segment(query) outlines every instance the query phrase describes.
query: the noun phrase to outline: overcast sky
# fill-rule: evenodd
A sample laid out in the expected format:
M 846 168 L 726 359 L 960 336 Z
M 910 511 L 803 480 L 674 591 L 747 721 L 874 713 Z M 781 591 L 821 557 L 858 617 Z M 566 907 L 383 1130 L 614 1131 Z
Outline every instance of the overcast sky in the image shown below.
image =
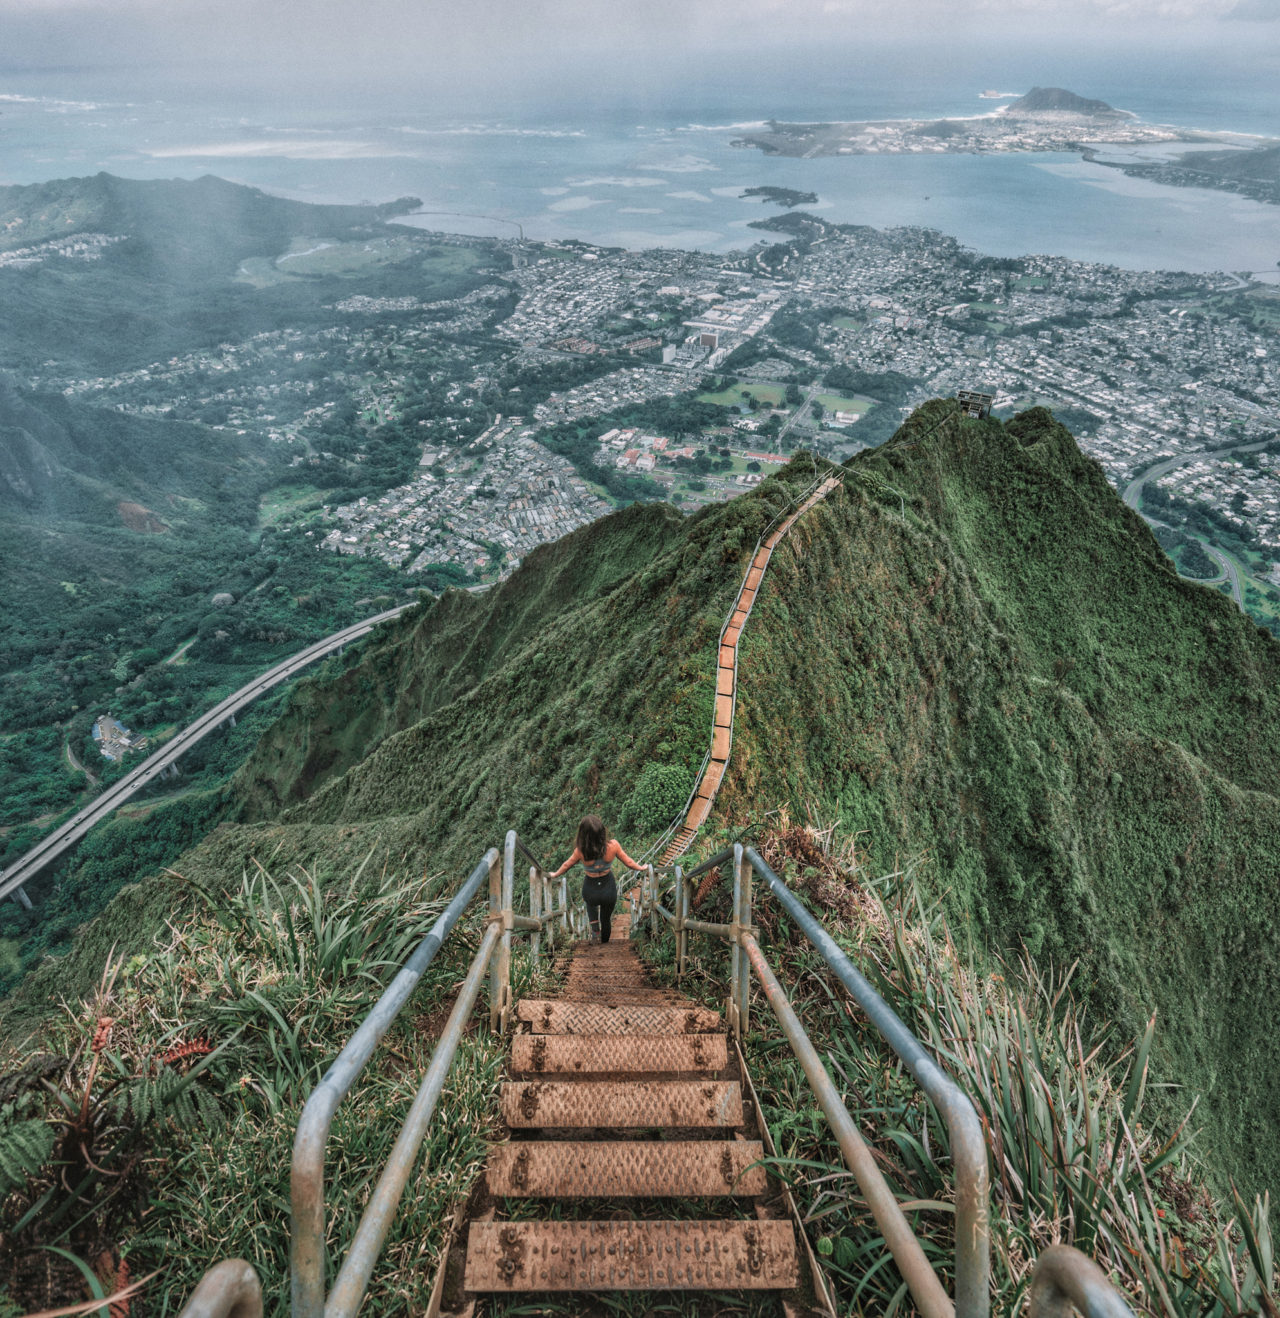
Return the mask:
M 277 67 L 292 76 L 310 73 L 359 82 L 374 78 L 433 77 L 448 83 L 468 79 L 534 81 L 564 68 L 606 63 L 635 70 L 703 59 L 742 59 L 807 48 L 855 53 L 870 43 L 960 40 L 1047 44 L 1058 40 L 1099 42 L 1144 40 L 1155 48 L 1199 42 L 1272 60 L 1280 50 L 1280 0 L 920 0 L 0 0 L 0 70 L 86 66 L 227 72 Z

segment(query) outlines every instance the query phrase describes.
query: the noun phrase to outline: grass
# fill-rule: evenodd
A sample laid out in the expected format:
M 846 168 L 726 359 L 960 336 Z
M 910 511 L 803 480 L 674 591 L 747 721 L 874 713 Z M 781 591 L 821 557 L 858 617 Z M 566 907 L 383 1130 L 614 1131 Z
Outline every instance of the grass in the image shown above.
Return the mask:
M 819 394 L 814 397 L 829 412 L 842 411 L 855 412 L 861 417 L 875 405 L 874 401 L 863 397 L 853 397 L 831 394 Z
M 1018 1312 L 1037 1256 L 1049 1243 L 1072 1243 L 1099 1262 L 1138 1313 L 1184 1317 L 1273 1312 L 1278 1289 L 1265 1198 L 1247 1206 L 1236 1196 L 1217 1202 L 1207 1189 L 1186 1118 L 1170 1128 L 1151 1116 L 1149 1098 L 1155 1019 L 1133 1041 L 1117 1038 L 1107 1023 L 1093 1021 L 1075 991 L 1076 966 L 1038 969 L 1027 960 L 984 972 L 938 908 L 928 905 L 911 870 L 870 880 L 854 837 L 790 825 L 784 813 L 759 844 L 762 853 L 821 916 L 827 928 L 975 1102 L 989 1137 L 994 1312 Z M 767 898 L 753 912 L 767 954 L 835 1079 L 937 1271 L 950 1283 L 953 1189 L 945 1126 L 809 944 Z M 879 1235 L 759 991 L 755 986 L 746 1050 L 779 1152 L 777 1171 L 791 1180 L 845 1312 L 872 1315 L 907 1311 L 901 1282 Z M 714 1003 L 723 995 L 727 951 L 720 941 L 690 936 L 694 960 L 683 988 Z M 727 874 L 698 915 L 714 921 L 728 917 Z M 669 935 L 654 949 L 660 975 L 671 962 Z
M 264 494 L 259 503 L 258 525 L 264 527 L 274 525 L 291 516 L 317 508 L 332 496 L 332 492 L 314 486 L 304 485 L 277 487 Z
M 172 1312 L 207 1268 L 224 1257 L 248 1258 L 263 1278 L 269 1314 L 287 1313 L 289 1153 L 301 1104 L 337 1052 L 439 913 L 457 881 L 451 877 L 361 871 L 325 886 L 301 869 L 274 875 L 258 866 L 227 894 L 190 887 L 191 916 L 148 952 L 113 965 L 94 999 L 68 1006 L 43 1046 L 81 1056 L 97 1021 L 112 1020 L 110 1066 L 123 1075 L 146 1074 L 147 1060 L 181 1043 L 218 1056 L 201 1078 L 202 1108 L 212 1119 L 191 1131 L 158 1122 L 150 1126 L 141 1218 L 119 1206 L 104 1209 L 80 1235 L 44 1231 L 41 1216 L 8 1238 L 7 1299 L 21 1311 L 83 1299 L 79 1274 L 51 1272 L 43 1285 L 26 1263 L 51 1245 L 129 1266 L 135 1276 L 160 1269 L 148 1295 L 167 1297 L 152 1313 Z M 496 1090 L 506 1045 L 477 1022 L 487 1014 L 482 1002 L 462 1044 L 377 1270 L 368 1301 L 371 1313 L 425 1308 L 446 1217 L 469 1190 L 496 1126 Z M 435 1045 L 435 1036 L 479 940 L 483 902 L 478 901 L 441 951 L 336 1116 L 326 1155 L 328 1253 L 332 1265 L 353 1235 L 371 1181 L 379 1174 Z M 4 1201 L 3 1221 L 11 1230 L 57 1172 L 48 1167 Z M 525 993 L 533 972 L 518 938 L 514 988 Z M 12 1076 L 25 1052 L 11 1049 L 2 1064 Z
M 778 385 L 752 383 L 732 385 L 718 391 L 699 394 L 696 401 L 731 407 L 736 406 L 749 407 L 749 400 L 752 396 L 761 403 L 777 408 L 783 407 L 785 398 L 785 387 Z

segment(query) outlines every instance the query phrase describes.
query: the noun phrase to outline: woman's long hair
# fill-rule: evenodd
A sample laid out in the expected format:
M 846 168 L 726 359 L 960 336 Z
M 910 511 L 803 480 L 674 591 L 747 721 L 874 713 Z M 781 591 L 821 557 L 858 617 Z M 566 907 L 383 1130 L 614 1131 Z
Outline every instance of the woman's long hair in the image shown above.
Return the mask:
M 576 833 L 575 843 L 584 860 L 588 862 L 596 861 L 602 857 L 608 844 L 608 832 L 602 819 L 596 815 L 586 815 L 581 820 Z

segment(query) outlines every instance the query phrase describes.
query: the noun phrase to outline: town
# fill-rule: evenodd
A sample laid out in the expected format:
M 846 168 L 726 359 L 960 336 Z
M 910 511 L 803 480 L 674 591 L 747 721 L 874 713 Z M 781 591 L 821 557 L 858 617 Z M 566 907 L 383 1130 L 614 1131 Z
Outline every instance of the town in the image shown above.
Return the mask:
M 576 243 L 522 244 L 414 232 L 407 244 L 472 243 L 511 257 L 510 266 L 460 297 L 440 302 L 360 295 L 334 302 L 322 327 L 287 327 L 108 378 L 33 378 L 32 384 L 140 413 L 182 417 L 255 435 L 292 470 L 299 494 L 282 526 L 327 552 L 380 558 L 412 578 L 432 567 L 448 569 L 457 584 L 478 586 L 508 574 L 530 550 L 633 498 L 665 498 L 687 510 L 740 493 L 799 448 L 839 460 L 887 438 L 917 404 L 971 387 L 991 392 L 998 416 L 1038 403 L 1051 407 L 1134 506 L 1206 542 L 1235 564 L 1223 585 L 1266 626 L 1280 618 L 1280 400 L 1276 392 L 1280 289 L 1242 275 L 1127 271 L 1054 257 L 982 258 L 935 231 L 834 226 L 795 210 L 755 224 L 765 235 L 752 249 L 726 256 L 663 250 L 631 252 Z

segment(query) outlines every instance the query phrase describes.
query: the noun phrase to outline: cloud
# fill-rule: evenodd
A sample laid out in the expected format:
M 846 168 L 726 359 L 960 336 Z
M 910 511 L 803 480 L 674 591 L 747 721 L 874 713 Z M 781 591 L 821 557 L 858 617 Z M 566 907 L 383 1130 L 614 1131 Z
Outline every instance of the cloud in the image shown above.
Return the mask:
M 1275 22 L 1280 21 L 1280 0 L 1239 0 L 1226 16 L 1231 19 L 1253 21 Z
M 586 101 L 616 81 L 656 97 L 663 77 L 673 86 L 697 77 L 708 61 L 741 60 L 746 82 L 758 64 L 780 63 L 806 50 L 824 55 L 848 47 L 851 78 L 868 46 L 876 42 L 919 43 L 921 31 L 941 41 L 1079 37 L 1085 32 L 1098 41 L 1121 29 L 1174 40 L 1181 30 L 1241 30 L 1241 21 L 1270 22 L 1280 19 L 1280 0 L 964 0 L 754 0 L 470 0 L 464 5 L 402 0 L 51 0 L 0 0 L 5 62 L 9 67 L 94 64 L 120 73 L 141 67 L 189 71 L 194 78 L 279 87 L 281 96 L 337 85 L 415 88 L 423 101 L 449 102 L 479 89 L 492 100 L 494 117 L 505 117 L 529 92 L 576 90 Z

